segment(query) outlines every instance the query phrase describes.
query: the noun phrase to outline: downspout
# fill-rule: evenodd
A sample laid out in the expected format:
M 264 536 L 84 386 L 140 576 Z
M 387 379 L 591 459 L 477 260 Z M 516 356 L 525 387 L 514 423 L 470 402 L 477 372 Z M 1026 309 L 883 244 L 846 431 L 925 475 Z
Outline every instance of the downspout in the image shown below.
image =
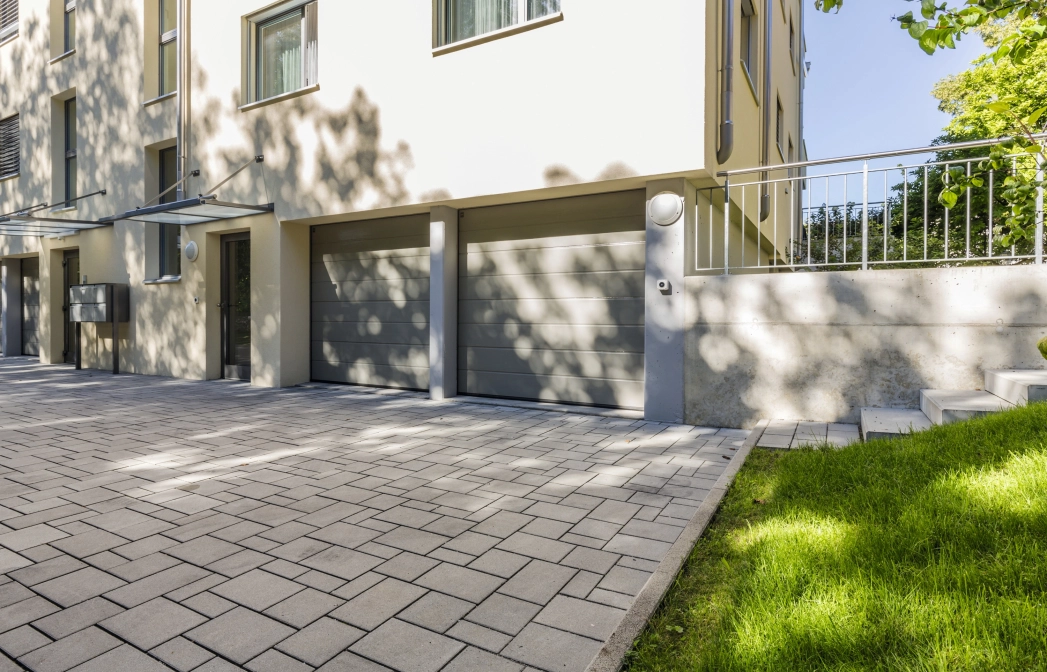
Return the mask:
M 722 36 L 723 50 L 723 63 L 720 98 L 721 106 L 721 113 L 719 131 L 719 140 L 716 158 L 718 163 L 722 165 L 728 161 L 733 154 L 734 144 L 733 106 L 734 52 L 734 8 L 735 0 L 723 0 Z
M 770 165 L 770 141 L 772 118 L 772 94 L 773 90 L 772 71 L 772 58 L 773 44 L 772 40 L 773 14 L 774 7 L 773 0 L 766 0 L 765 9 L 765 27 L 764 50 L 765 50 L 763 112 L 763 143 L 761 151 L 761 165 L 765 167 Z M 763 170 L 760 175 L 760 180 L 766 182 L 761 186 L 760 221 L 766 220 L 770 213 L 770 197 L 767 184 L 768 172 Z
M 176 148 L 177 162 L 176 175 L 179 185 L 176 191 L 176 200 L 184 200 L 186 192 L 186 185 L 182 180 L 186 174 L 187 158 L 187 142 L 188 98 L 189 94 L 187 61 L 188 51 L 186 43 L 188 38 L 187 21 L 187 4 L 190 0 L 178 0 L 177 9 L 177 38 L 176 57 L 177 73 Z

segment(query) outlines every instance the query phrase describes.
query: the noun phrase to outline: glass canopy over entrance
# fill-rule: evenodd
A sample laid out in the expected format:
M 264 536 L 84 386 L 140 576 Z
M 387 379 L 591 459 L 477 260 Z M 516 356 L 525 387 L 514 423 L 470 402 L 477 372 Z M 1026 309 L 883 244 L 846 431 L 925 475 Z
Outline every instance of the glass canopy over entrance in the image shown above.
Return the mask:
M 163 224 L 190 225 L 274 212 L 274 204 L 254 206 L 221 202 L 213 198 L 196 197 L 170 203 L 132 210 L 120 215 L 100 220 L 105 223 L 124 220 Z

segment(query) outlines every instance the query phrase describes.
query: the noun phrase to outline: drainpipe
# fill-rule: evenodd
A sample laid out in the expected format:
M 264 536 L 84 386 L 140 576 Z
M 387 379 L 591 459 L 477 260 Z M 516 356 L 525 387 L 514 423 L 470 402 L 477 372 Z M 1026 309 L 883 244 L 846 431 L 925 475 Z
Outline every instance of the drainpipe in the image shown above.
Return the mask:
M 176 172 L 176 178 L 179 183 L 176 193 L 176 200 L 184 200 L 186 192 L 186 185 L 182 180 L 186 173 L 187 159 L 187 133 L 186 129 L 188 118 L 188 98 L 189 94 L 187 61 L 188 51 L 186 44 L 188 36 L 187 23 L 187 4 L 190 0 L 177 0 L 177 41 L 176 54 L 177 68 L 176 77 L 177 81 L 176 148 L 177 163 Z
M 765 37 L 764 41 L 765 55 L 764 73 L 763 138 L 761 165 L 767 167 L 770 163 L 770 142 L 772 118 L 772 95 L 773 91 L 772 70 L 772 41 L 773 13 L 774 7 L 773 0 L 766 0 L 765 9 Z M 761 186 L 760 221 L 766 220 L 770 213 L 770 197 L 767 184 L 765 183 Z M 768 178 L 768 171 L 762 171 L 760 179 L 765 182 Z
M 721 81 L 721 118 L 719 130 L 719 143 L 716 158 L 718 163 L 722 165 L 728 161 L 732 155 L 734 147 L 733 104 L 734 40 L 734 8 L 735 0 L 723 0 L 722 36 L 723 48 L 723 67 Z

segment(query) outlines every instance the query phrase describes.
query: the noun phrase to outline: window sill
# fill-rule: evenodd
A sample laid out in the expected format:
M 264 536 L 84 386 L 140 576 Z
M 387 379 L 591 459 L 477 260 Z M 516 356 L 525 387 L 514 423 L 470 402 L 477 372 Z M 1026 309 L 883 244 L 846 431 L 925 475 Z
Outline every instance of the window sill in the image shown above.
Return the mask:
M 48 61 L 48 65 L 53 65 L 68 58 L 76 53 L 76 49 L 75 48 L 63 53 Z
M 181 282 L 181 275 L 177 276 L 166 276 L 161 278 L 150 280 L 145 280 L 144 284 L 148 286 L 157 285 L 177 284 Z
M 149 100 L 142 103 L 142 107 L 148 107 L 159 103 L 167 100 L 175 98 L 179 93 L 175 91 L 170 93 L 159 96 Z
M 563 11 L 553 14 L 471 38 L 463 40 L 432 49 L 432 53 L 434 57 L 458 51 L 535 29 L 544 26 L 563 21 L 564 17 Z
M 320 85 L 316 84 L 311 86 L 303 88 L 287 93 L 243 105 L 238 108 L 239 111 L 245 112 L 269 105 L 274 104 L 302 96 L 315 92 L 320 90 Z
M 65 213 L 74 212 L 78 209 L 75 205 L 74 206 L 62 207 L 57 207 L 50 210 L 50 214 L 61 214 Z
M 0 176 L 0 182 L 16 179 L 20 177 L 20 172 L 18 173 L 14 173 Z
M 17 38 L 19 34 L 17 30 L 15 30 L 7 34 L 0 36 L 0 46 L 3 46 Z

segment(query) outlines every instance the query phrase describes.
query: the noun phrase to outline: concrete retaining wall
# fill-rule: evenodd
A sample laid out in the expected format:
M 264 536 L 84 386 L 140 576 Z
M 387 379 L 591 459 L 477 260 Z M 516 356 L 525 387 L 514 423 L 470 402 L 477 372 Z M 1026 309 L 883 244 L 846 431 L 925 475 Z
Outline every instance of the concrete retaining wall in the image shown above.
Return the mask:
M 686 419 L 690 424 L 751 428 L 761 418 L 857 423 L 862 406 L 918 408 L 920 388 L 979 389 L 984 385 L 983 370 L 998 368 L 1047 368 L 1035 345 L 1047 332 L 1047 267 L 1024 266 L 945 269 L 688 277 L 685 284 L 688 299 L 685 396 Z

